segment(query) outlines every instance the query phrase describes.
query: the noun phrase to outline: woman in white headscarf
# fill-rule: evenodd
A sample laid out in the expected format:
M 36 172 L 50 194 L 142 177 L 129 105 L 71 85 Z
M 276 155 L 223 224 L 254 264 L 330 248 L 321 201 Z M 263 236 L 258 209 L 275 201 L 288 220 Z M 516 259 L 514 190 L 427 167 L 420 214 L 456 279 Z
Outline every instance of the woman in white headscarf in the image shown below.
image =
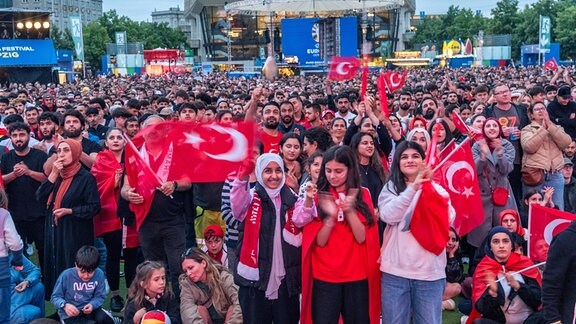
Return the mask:
M 278 154 L 266 153 L 257 158 L 255 169 L 257 183 L 251 196 L 249 189 L 248 177 L 253 166 L 243 167 L 238 173 L 238 177 L 232 184 L 230 200 L 233 215 L 241 222 L 238 250 L 239 262 L 237 268 L 235 281 L 239 286 L 239 299 L 242 310 L 244 323 L 248 324 L 265 323 L 298 323 L 300 311 L 299 300 L 301 281 L 301 232 L 292 222 L 292 214 L 297 197 L 295 193 L 285 186 L 285 173 L 282 159 Z

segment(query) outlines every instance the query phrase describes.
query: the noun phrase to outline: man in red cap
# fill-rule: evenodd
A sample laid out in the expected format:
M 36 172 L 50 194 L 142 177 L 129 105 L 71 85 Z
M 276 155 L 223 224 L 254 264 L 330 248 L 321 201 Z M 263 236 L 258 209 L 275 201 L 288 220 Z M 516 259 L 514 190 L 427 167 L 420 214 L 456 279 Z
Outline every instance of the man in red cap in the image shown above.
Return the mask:
M 228 267 L 228 261 L 227 252 L 224 247 L 224 234 L 223 230 L 220 226 L 216 225 L 210 225 L 205 228 L 204 233 L 205 244 L 202 250 L 206 253 L 216 262 L 224 266 L 224 267 Z

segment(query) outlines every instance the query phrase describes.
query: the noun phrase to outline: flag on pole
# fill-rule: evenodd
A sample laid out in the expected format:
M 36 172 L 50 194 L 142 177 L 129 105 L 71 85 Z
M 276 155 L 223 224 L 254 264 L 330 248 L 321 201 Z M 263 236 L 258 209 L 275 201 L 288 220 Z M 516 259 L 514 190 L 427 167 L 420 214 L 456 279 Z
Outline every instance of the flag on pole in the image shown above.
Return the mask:
M 552 71 L 556 71 L 558 69 L 558 65 L 556 59 L 553 57 L 552 57 L 544 63 L 544 67 Z
M 361 61 L 355 57 L 343 57 L 333 56 L 330 64 L 328 76 L 328 79 L 336 81 L 343 81 L 355 78 L 359 69 L 361 65 Z
M 547 259 L 548 249 L 554 236 L 566 229 L 570 225 L 572 221 L 576 220 L 576 214 L 561 211 L 556 209 L 543 206 L 536 204 L 531 204 L 529 211 L 529 231 L 530 235 L 528 241 L 528 256 L 536 262 L 544 261 Z
M 468 138 L 458 146 L 442 161 L 434 168 L 434 181 L 438 183 L 447 190 L 450 196 L 450 200 L 456 212 L 456 216 L 453 225 L 460 237 L 468 233 L 483 222 L 484 218 L 484 213 L 478 179 L 470 145 Z

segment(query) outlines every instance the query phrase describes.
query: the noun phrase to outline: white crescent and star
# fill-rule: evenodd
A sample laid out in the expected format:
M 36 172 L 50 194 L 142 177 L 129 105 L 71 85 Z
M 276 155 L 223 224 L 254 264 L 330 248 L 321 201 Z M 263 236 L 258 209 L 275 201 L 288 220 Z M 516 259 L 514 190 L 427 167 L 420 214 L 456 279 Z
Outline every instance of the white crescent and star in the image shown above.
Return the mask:
M 244 135 L 235 129 L 213 124 L 206 126 L 221 134 L 229 134 L 233 141 L 231 149 L 224 153 L 218 154 L 204 153 L 213 159 L 234 162 L 240 162 L 244 160 L 247 155 L 248 141 Z M 186 138 L 185 143 L 193 145 L 197 149 L 199 148 L 199 144 L 206 141 L 200 137 L 198 133 L 193 132 L 189 132 L 184 134 Z
M 572 221 L 565 219 L 556 219 L 552 221 L 545 227 L 543 234 L 545 241 L 550 245 L 553 238 L 553 233 L 556 227 L 564 223 L 569 223 Z
M 472 167 L 468 162 L 464 161 L 458 161 L 450 166 L 446 172 L 446 177 L 448 184 L 448 188 L 453 192 L 459 194 L 464 195 L 468 198 L 474 195 L 472 187 L 464 187 L 464 190 L 461 192 L 455 189 L 453 185 L 453 177 L 455 173 L 459 170 L 463 169 L 469 172 L 472 177 L 473 182 L 475 175 L 474 171 Z
M 335 69 L 337 74 L 344 75 L 348 74 L 348 71 L 351 65 L 349 62 L 341 62 L 337 64 Z M 346 70 L 343 69 L 347 68 L 346 69 Z

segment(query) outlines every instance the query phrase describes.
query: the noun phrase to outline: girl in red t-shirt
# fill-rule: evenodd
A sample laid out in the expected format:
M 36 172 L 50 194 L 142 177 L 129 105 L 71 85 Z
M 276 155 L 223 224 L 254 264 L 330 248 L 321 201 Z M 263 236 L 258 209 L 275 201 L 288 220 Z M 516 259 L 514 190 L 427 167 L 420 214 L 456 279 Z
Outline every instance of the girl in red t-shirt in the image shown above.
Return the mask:
M 340 318 L 346 323 L 378 323 L 380 318 L 380 292 L 378 264 L 379 252 L 378 229 L 373 212 L 374 208 L 368 190 L 361 187 L 361 183 L 357 158 L 353 150 L 347 146 L 335 146 L 328 150 L 324 155 L 317 186 L 311 183 L 307 187 L 306 197 L 297 202 L 293 220 L 296 225 L 304 226 L 303 233 L 303 282 L 301 324 L 316 323 L 337 324 Z

